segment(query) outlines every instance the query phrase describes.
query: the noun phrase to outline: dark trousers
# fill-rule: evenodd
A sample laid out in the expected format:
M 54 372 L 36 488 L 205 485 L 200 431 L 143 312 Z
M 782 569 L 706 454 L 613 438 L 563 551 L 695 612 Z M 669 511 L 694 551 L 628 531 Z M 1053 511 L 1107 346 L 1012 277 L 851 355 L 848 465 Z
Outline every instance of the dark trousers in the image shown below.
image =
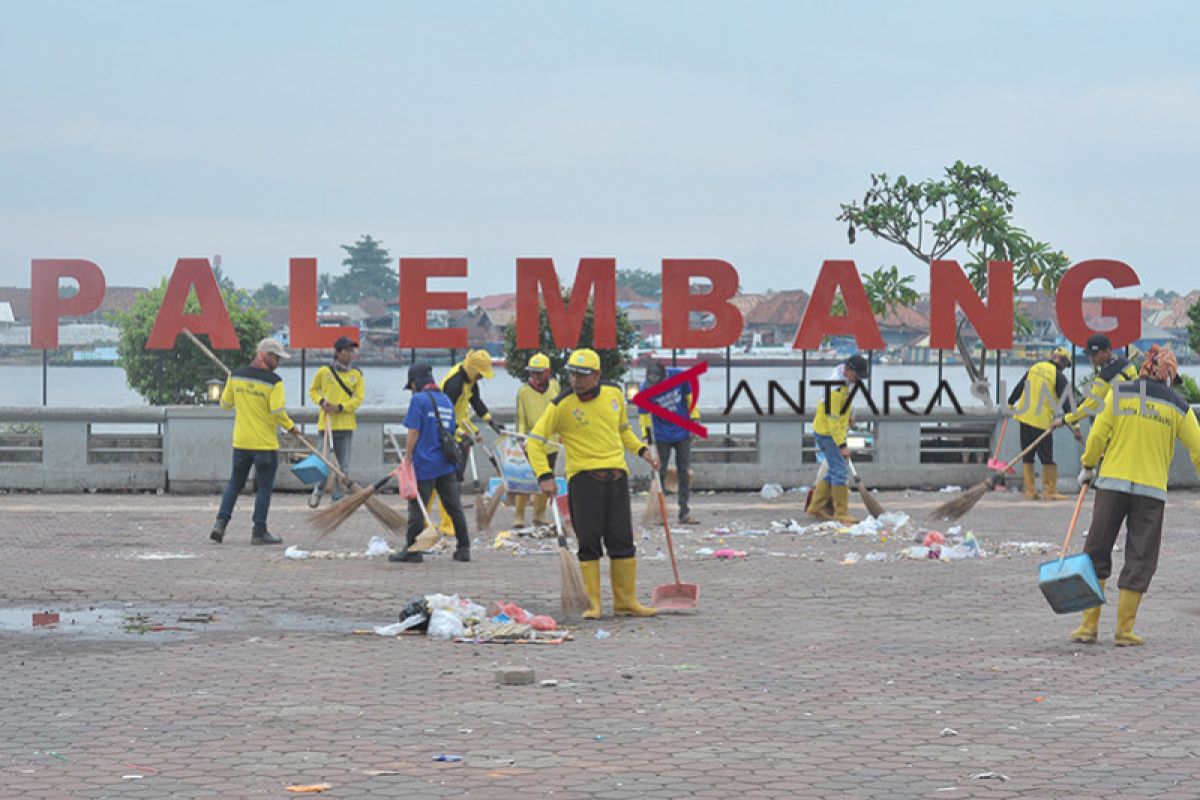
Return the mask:
M 686 517 L 689 512 L 689 503 L 690 481 L 689 471 L 690 463 L 690 438 L 675 442 L 655 442 L 660 460 L 660 478 L 665 482 L 668 469 L 668 463 L 673 450 L 675 454 L 675 460 L 678 477 L 678 502 L 680 518 Z
M 231 475 L 223 494 L 217 518 L 228 522 L 231 518 L 238 495 L 246 483 L 251 467 L 255 470 L 256 495 L 252 521 L 255 526 L 266 527 L 278 462 L 278 452 L 273 450 L 252 450 L 233 448 Z
M 1165 502 L 1159 499 L 1104 489 L 1096 489 L 1092 521 L 1083 550 L 1090 556 L 1098 578 L 1107 580 L 1112 570 L 1112 551 L 1122 523 L 1126 521 L 1126 536 L 1124 564 L 1117 587 L 1143 593 L 1147 591 L 1156 569 L 1160 548 Z
M 344 474 L 349 475 L 349 462 L 351 457 L 353 430 L 333 430 L 331 434 L 332 449 L 339 467 Z M 331 495 L 334 500 L 340 500 L 344 494 L 344 489 L 341 480 L 335 475 L 329 479 L 318 482 L 314 488 L 314 494 L 319 496 L 323 494 L 328 484 L 332 483 Z
M 432 494 L 436 491 L 442 505 L 444 513 L 451 519 L 455 534 L 457 551 L 468 551 L 470 546 L 469 532 L 462 506 L 457 475 L 453 472 L 433 479 L 417 480 L 418 490 L 422 502 L 428 507 Z M 419 505 L 415 499 L 409 501 L 406 541 L 408 546 L 412 545 L 425 526 L 425 521 Z
M 629 558 L 635 556 L 628 479 L 628 475 L 622 470 L 596 470 L 576 473 L 568 482 L 568 498 L 572 523 L 579 543 L 578 556 L 580 561 L 598 560 L 606 551 L 610 559 Z
M 1030 464 L 1035 463 L 1035 456 L 1044 465 L 1051 465 L 1055 464 L 1053 452 L 1053 434 L 1040 441 L 1036 449 L 1026 454 L 1023 458 L 1023 463 Z M 1020 422 L 1019 429 L 1021 450 L 1023 451 L 1033 443 L 1046 429 L 1038 428 Z

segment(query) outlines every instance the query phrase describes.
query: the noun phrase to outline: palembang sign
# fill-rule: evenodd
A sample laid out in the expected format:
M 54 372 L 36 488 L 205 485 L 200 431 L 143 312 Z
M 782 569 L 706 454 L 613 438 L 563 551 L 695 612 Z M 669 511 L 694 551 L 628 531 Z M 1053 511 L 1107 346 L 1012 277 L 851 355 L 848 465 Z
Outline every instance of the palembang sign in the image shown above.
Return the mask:
M 589 302 L 594 304 L 594 346 L 601 349 L 617 346 L 616 259 L 581 258 L 569 298 L 565 302 L 552 258 L 516 258 L 516 346 L 535 349 L 539 344 L 539 304 L 546 307 L 554 343 L 561 348 L 576 347 Z M 662 347 L 680 349 L 722 348 L 738 342 L 745 322 L 733 300 L 739 285 L 737 270 L 729 262 L 717 259 L 663 259 L 662 264 Z M 988 264 L 986 301 L 980 296 L 955 260 L 937 260 L 930 265 L 930 348 L 954 348 L 957 311 L 962 310 L 986 348 L 1005 351 L 1013 347 L 1014 291 L 1012 263 L 1001 261 Z M 861 350 L 884 349 L 884 343 L 854 261 L 829 259 L 823 263 L 792 345 L 794 350 L 818 349 L 824 336 L 852 336 Z M 147 342 L 147 349 L 171 349 L 183 329 L 208 335 L 217 349 L 237 349 L 240 345 L 208 259 L 180 257 L 171 275 L 163 302 Z M 466 311 L 468 299 L 465 291 L 437 292 L 428 290 L 429 278 L 468 278 L 466 258 L 400 258 L 399 263 L 399 347 L 409 349 L 468 348 L 468 333 L 464 328 L 429 328 L 428 311 Z M 101 267 L 84 259 L 34 259 L 31 268 L 31 346 L 36 349 L 57 349 L 59 319 L 93 312 L 103 301 L 106 285 Z M 1119 289 L 1140 285 L 1137 274 L 1127 263 L 1109 259 L 1091 259 L 1074 264 L 1062 277 L 1055 300 L 1059 328 L 1068 340 L 1082 346 L 1092 333 L 1106 332 L 1114 347 L 1121 347 L 1141 337 L 1140 300 L 1105 298 L 1100 301 L 1101 315 L 1115 324 L 1102 332 L 1090 329 L 1083 315 L 1083 293 L 1092 282 L 1102 280 Z M 353 334 L 355 328 L 317 324 L 317 259 L 292 257 L 289 264 L 290 346 L 300 348 L 330 348 L 338 337 Z M 60 279 L 75 279 L 79 292 L 70 298 L 59 297 Z M 185 302 L 193 290 L 199 302 L 199 313 L 185 314 Z M 711 325 L 692 327 L 692 314 L 708 315 Z M 834 314 L 835 300 L 840 292 L 846 313 Z M 693 293 L 695 281 L 707 281 L 707 292 Z

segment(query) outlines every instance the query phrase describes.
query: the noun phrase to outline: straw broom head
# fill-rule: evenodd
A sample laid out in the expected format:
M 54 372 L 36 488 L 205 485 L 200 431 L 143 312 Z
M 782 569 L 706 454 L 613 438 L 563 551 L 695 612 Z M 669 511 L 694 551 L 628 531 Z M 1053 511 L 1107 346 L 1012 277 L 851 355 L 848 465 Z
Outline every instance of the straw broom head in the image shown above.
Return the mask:
M 427 525 L 416 538 L 413 543 L 405 549 L 409 552 L 425 552 L 436 546 L 440 542 L 441 535 L 439 530 L 431 525 Z
M 366 508 L 385 529 L 396 534 L 402 534 L 407 529 L 407 519 L 396 510 L 387 504 L 379 497 L 372 493 L 365 501 Z
M 955 521 L 970 511 L 978 502 L 993 487 L 993 479 L 989 478 L 976 484 L 958 496 L 935 509 L 929 518 L 947 521 Z
M 368 501 L 374 492 L 373 487 L 365 487 L 340 501 L 313 515 L 310 522 L 313 528 L 321 535 L 326 535 L 332 532 L 342 525 L 345 521 Z
M 575 554 L 568 547 L 565 538 L 559 536 L 559 554 L 561 597 L 561 610 L 564 615 L 579 615 L 589 607 L 590 603 L 583 580 L 580 566 Z
M 865 485 L 860 479 L 857 486 L 860 496 L 870 515 L 876 518 L 882 516 L 885 512 L 879 501 Z
M 647 503 L 643 511 L 641 522 L 643 528 L 653 523 L 656 519 L 660 518 L 661 513 L 658 499 L 661 492 L 658 481 L 651 479 L 650 486 L 647 497 Z
M 484 502 L 477 502 L 476 505 L 477 528 L 481 530 L 490 529 L 490 525 L 496 511 L 501 503 L 505 493 L 498 490 Z

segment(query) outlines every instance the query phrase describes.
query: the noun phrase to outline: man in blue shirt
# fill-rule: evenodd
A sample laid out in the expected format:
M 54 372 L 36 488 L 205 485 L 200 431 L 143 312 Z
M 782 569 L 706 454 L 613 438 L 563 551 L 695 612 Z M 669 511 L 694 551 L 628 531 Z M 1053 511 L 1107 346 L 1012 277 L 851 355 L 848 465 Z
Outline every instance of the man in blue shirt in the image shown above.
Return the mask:
M 639 415 L 645 440 L 655 444 L 660 460 L 660 477 L 665 483 L 671 452 L 675 452 L 675 463 L 678 476 L 679 522 L 683 524 L 698 524 L 697 520 L 690 514 L 689 505 L 690 481 L 690 432 L 683 428 L 659 417 L 644 413 Z M 691 409 L 691 386 L 686 382 L 655 397 L 652 402 L 682 417 L 699 420 L 698 409 Z M 643 390 L 681 372 L 677 369 L 666 369 L 660 362 L 652 361 L 646 369 L 646 379 L 639 388 Z
M 453 556 L 455 561 L 470 561 L 468 528 L 461 504 L 456 464 L 450 459 L 443 446 L 443 431 L 452 437 L 456 424 L 454 405 L 434 381 L 432 369 L 428 364 L 416 363 L 409 368 L 406 389 L 413 393 L 403 424 L 408 429 L 405 457 L 413 466 L 421 501 L 427 505 L 435 490 L 441 499 L 444 510 L 452 520 L 457 546 Z M 389 557 L 391 561 L 418 563 L 423 560 L 421 553 L 410 553 L 407 548 L 412 546 L 425 524 L 420 505 L 415 499 L 409 501 L 406 549 Z

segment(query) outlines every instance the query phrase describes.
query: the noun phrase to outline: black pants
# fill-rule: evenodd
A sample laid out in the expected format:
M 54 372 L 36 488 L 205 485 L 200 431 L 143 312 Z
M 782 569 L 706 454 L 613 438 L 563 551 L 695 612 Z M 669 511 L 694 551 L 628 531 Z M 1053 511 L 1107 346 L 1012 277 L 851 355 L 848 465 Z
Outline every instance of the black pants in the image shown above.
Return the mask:
M 1035 456 L 1044 465 L 1051 465 L 1055 464 L 1053 452 L 1053 433 L 1041 441 L 1036 449 L 1026 454 L 1023 458 L 1023 462 L 1027 464 L 1035 464 Z M 1022 451 L 1029 447 L 1046 429 L 1038 428 L 1021 422 L 1019 426 L 1020 442 Z
M 579 543 L 578 558 L 582 561 L 598 560 L 606 552 L 610 559 L 635 557 L 628 479 L 628 475 L 622 470 L 600 470 L 576 473 L 568 482 L 568 497 L 572 523 Z
M 679 515 L 681 519 L 687 517 L 689 512 L 689 503 L 690 481 L 689 471 L 690 463 L 690 438 L 675 442 L 655 442 L 660 460 L 660 479 L 665 482 L 671 453 L 675 452 L 675 460 L 678 477 L 678 497 Z
M 418 480 L 418 491 L 422 502 L 428 507 L 432 494 L 436 490 L 443 508 L 443 513 L 448 514 L 453 524 L 458 551 L 468 551 L 470 546 L 469 533 L 461 502 L 458 477 L 452 472 L 437 478 L 426 480 Z M 408 522 L 406 537 L 407 546 L 411 546 L 426 525 L 419 503 L 414 499 L 409 501 Z
M 231 475 L 224 491 L 217 518 L 226 522 L 230 520 L 239 494 L 247 481 L 251 467 L 255 470 L 256 495 L 252 521 L 255 526 L 266 528 L 267 521 L 278 464 L 278 452 L 273 450 L 251 450 L 234 448 L 233 453 Z
M 1112 570 L 1112 551 L 1122 523 L 1126 521 L 1126 536 L 1124 564 L 1117 587 L 1143 593 L 1147 591 L 1156 569 L 1160 548 L 1165 502 L 1156 498 L 1097 488 L 1093 508 L 1093 519 L 1083 549 L 1090 556 L 1098 578 L 1107 580 Z

